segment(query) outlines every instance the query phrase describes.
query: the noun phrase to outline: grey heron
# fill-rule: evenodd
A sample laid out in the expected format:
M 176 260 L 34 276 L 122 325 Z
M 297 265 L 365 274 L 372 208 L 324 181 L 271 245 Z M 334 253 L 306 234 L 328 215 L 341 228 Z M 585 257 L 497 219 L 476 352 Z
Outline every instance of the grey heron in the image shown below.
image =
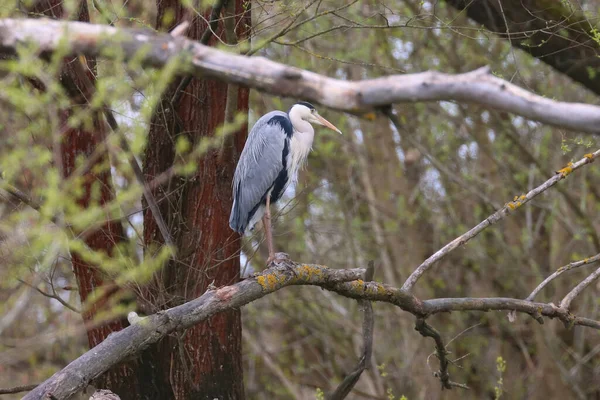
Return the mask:
M 341 131 L 328 121 L 319 115 L 314 106 L 306 102 L 298 102 L 291 107 L 288 113 L 280 111 L 273 111 L 266 114 L 257 121 L 250 132 L 235 171 L 233 185 L 233 204 L 229 222 L 231 228 L 241 234 L 253 229 L 255 224 L 262 218 L 269 253 L 268 264 L 275 260 L 271 227 L 270 205 L 278 201 L 288 186 L 295 178 L 300 167 L 304 164 L 312 146 L 314 135 L 313 123 L 324 126 L 341 134 Z

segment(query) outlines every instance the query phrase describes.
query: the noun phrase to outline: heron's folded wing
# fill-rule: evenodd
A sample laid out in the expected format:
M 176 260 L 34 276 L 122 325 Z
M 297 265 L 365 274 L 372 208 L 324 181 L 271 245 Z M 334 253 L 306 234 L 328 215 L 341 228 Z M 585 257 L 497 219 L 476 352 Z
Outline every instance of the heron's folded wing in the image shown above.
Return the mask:
M 260 118 L 252 129 L 240 158 L 235 172 L 233 190 L 234 202 L 230 218 L 230 227 L 239 232 L 244 232 L 251 215 L 262 201 L 266 193 L 270 190 L 283 167 L 282 156 L 286 139 L 286 128 L 279 123 L 282 117 L 287 118 L 287 114 L 279 111 L 274 111 Z

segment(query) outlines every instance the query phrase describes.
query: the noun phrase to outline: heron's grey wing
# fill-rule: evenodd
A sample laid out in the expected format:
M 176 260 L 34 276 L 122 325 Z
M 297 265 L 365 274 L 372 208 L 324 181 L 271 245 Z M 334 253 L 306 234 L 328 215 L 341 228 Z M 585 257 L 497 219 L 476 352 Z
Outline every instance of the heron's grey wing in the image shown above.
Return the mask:
M 251 217 L 263 200 L 265 195 L 274 184 L 277 177 L 283 168 L 282 154 L 285 146 L 286 134 L 284 127 L 276 121 L 283 117 L 288 118 L 286 113 L 279 111 L 274 111 L 265 115 L 258 120 L 250 132 L 246 143 L 235 171 L 233 186 L 233 193 L 234 201 L 230 218 L 230 227 L 237 232 L 244 233 Z

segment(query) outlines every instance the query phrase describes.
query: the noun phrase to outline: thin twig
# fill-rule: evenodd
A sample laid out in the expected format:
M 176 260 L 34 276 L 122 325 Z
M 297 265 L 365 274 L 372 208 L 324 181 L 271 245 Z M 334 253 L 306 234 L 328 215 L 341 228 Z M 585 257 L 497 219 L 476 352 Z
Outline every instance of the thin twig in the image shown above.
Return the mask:
M 465 389 L 469 389 L 467 385 L 451 381 L 448 371 L 449 360 L 446 357 L 448 353 L 440 334 L 436 329 L 431 326 L 422 318 L 418 318 L 416 322 L 415 328 L 422 336 L 433 338 L 436 344 L 436 352 L 440 365 L 440 370 L 434 373 L 435 377 L 439 378 L 443 389 L 452 389 L 452 387 L 460 387 Z
M 532 292 L 525 300 L 529 301 L 533 301 L 539 292 L 552 281 L 565 272 L 584 266 L 590 265 L 600 261 L 600 254 L 595 255 L 595 256 L 581 260 L 570 263 L 557 269 L 554 273 L 549 276 L 535 288 Z
M 560 307 L 564 309 L 568 310 L 572 301 L 580 294 L 591 284 L 600 277 L 600 267 L 595 272 L 589 275 L 585 280 L 580 283 L 565 296 L 560 303 Z
M 200 44 L 207 45 L 212 35 L 216 35 L 216 31 L 218 26 L 219 18 L 222 9 L 226 0 L 216 0 L 214 5 L 213 5 L 211 13 L 209 18 L 209 22 L 207 27 L 203 33 L 200 39 Z
M 30 287 L 46 297 L 56 300 L 64 306 L 71 310 L 72 311 L 77 313 L 81 313 L 81 310 L 73 306 L 61 298 L 56 292 L 52 286 L 53 293 L 48 293 L 40 289 L 36 286 L 32 285 L 25 281 L 20 279 L 16 279 L 20 282 Z
M 295 399 L 302 399 L 303 397 L 297 385 L 288 378 L 282 369 L 265 349 L 262 344 L 257 341 L 246 329 L 242 330 L 242 335 L 245 341 L 248 342 L 255 352 L 259 354 L 267 368 L 280 380 L 282 384 Z
M 517 209 L 548 189 L 555 185 L 574 171 L 590 163 L 600 155 L 600 149 L 593 153 L 587 154 L 581 159 L 574 163 L 570 163 L 565 167 L 556 172 L 556 174 L 545 182 L 527 193 L 517 197 L 512 201 L 507 203 L 501 208 L 471 229 L 453 240 L 428 258 L 410 275 L 402 286 L 402 290 L 410 291 L 423 274 L 433 266 L 437 262 L 454 250 L 465 244 L 484 230 L 490 226 L 500 221 L 509 215 L 512 211 Z M 399 132 L 401 129 L 401 122 L 389 106 L 388 108 L 381 109 L 389 118 Z
M 246 54 L 247 56 L 251 56 L 260 50 L 265 46 L 269 44 L 285 34 L 303 24 L 307 20 L 301 21 L 298 25 L 294 25 L 294 24 L 302 14 L 305 11 L 319 0 L 313 0 L 305 5 L 302 10 L 297 11 L 289 23 L 284 27 L 276 33 L 270 36 L 270 37 L 263 41 L 255 47 L 249 50 Z M 317 15 L 312 15 L 314 16 L 308 19 L 311 20 L 317 17 Z
M 372 356 L 374 324 L 374 318 L 372 305 L 371 301 L 359 299 L 358 303 L 364 314 L 363 321 L 363 349 L 361 357 L 356 368 L 349 374 L 345 377 L 332 394 L 328 396 L 328 400 L 342 400 L 346 398 L 358 381 L 363 371 L 367 369 Z M 368 267 L 365 272 L 364 280 L 368 282 L 372 280 L 374 275 L 374 261 L 370 261 Z
M 120 146 L 124 150 L 127 155 L 129 163 L 139 184 L 142 188 L 144 197 L 151 211 L 153 217 L 157 225 L 166 245 L 170 247 L 173 252 L 176 249 L 175 244 L 171 236 L 168 228 L 163 218 L 155 198 L 153 195 L 149 186 L 145 179 L 143 172 L 124 134 L 119 128 L 118 124 L 112 112 L 108 107 L 104 107 L 104 113 L 107 121 L 113 132 L 118 133 Z
M 35 384 L 32 384 L 7 388 L 0 388 L 0 395 L 5 394 L 12 394 L 29 391 L 33 390 L 33 389 L 39 385 L 39 383 Z
M 0 178 L 0 189 L 4 190 L 7 193 L 12 197 L 18 201 L 38 211 L 41 207 L 38 203 L 33 200 L 26 194 L 12 185 Z

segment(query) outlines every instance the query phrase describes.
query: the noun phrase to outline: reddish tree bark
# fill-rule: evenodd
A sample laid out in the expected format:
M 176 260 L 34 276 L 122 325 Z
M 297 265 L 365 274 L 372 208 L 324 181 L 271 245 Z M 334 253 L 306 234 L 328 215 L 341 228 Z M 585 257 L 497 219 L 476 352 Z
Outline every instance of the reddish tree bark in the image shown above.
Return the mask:
M 88 159 L 97 147 L 105 138 L 106 134 L 101 114 L 95 115 L 90 126 L 82 126 L 75 128 L 69 128 L 67 122 L 74 109 L 78 107 L 86 107 L 94 94 L 94 88 L 96 65 L 95 59 L 87 58 L 87 66 L 83 66 L 77 58 L 65 58 L 61 73 L 61 83 L 71 99 L 70 108 L 59 111 L 62 129 L 60 150 L 63 176 L 68 179 L 76 168 L 76 160 L 80 158 Z M 99 312 L 110 310 L 111 304 L 107 301 L 117 290 L 113 283 L 96 267 L 87 263 L 76 253 L 72 253 L 71 257 L 74 274 L 76 278 L 81 301 L 84 306 L 83 318 L 85 323 L 89 323 L 87 334 L 90 348 L 94 347 L 104 340 L 109 334 L 120 330 L 127 325 L 126 320 L 120 319 L 94 326 L 92 323 Z M 83 175 L 82 195 L 76 201 L 83 209 L 93 205 L 101 205 L 112 201 L 114 197 L 111 175 L 109 166 L 108 155 L 104 154 L 96 159 Z M 125 393 L 120 397 L 124 400 L 135 397 L 136 385 L 131 378 L 135 372 L 132 364 L 123 364 L 110 370 L 95 382 L 97 386 L 110 389 L 118 393 Z M 89 248 L 111 254 L 116 245 L 124 239 L 124 231 L 120 222 L 108 222 L 102 227 L 86 236 L 85 243 Z M 47 15 L 56 18 L 63 18 L 62 0 L 47 0 L 38 2 L 33 10 L 34 13 Z M 86 1 L 81 1 L 78 20 L 89 23 L 89 13 Z M 88 304 L 87 300 L 92 293 L 98 290 L 105 291 L 96 302 Z M 98 198 L 92 198 L 93 188 L 96 184 L 100 188 Z
M 196 297 L 205 292 L 210 283 L 218 286 L 231 284 L 239 280 L 239 236 L 229 229 L 228 220 L 232 201 L 231 184 L 236 164 L 247 133 L 247 127 L 243 127 L 232 140 L 226 141 L 222 150 L 210 151 L 199 160 L 197 173 L 185 179 L 176 179 L 153 192 L 156 198 L 167 196 L 169 200 L 160 203 L 161 211 L 177 245 L 177 256 L 157 274 L 142 296 L 148 312 L 171 307 Z M 244 398 L 241 355 L 241 327 L 240 310 L 220 314 L 176 337 L 171 337 L 146 351 L 142 357 L 142 361 L 148 386 L 147 397 L 166 399 L 239 399 Z M 170 101 L 179 83 L 174 82 L 153 119 L 145 155 L 144 173 L 149 180 L 171 167 L 175 159 L 174 143 L 180 135 L 185 135 L 193 145 L 197 145 L 202 138 L 213 135 L 217 127 L 223 123 L 227 98 L 227 84 L 213 80 L 194 80 L 187 87 L 178 104 L 171 106 Z M 184 20 L 192 21 L 187 36 L 198 41 L 207 27 L 205 19 L 209 19 L 210 9 L 206 12 L 203 19 L 185 10 L 177 0 L 160 0 L 158 4 L 158 30 L 168 30 Z M 151 257 L 154 245 L 163 243 L 151 213 L 148 209 L 144 215 L 144 238 L 147 246 L 146 255 Z M 250 23 L 250 15 L 241 0 L 235 0 L 236 30 L 238 38 L 245 36 Z M 244 88 L 237 90 L 237 112 L 247 112 L 249 91 Z M 222 21 L 215 32 L 225 40 Z M 161 24 L 167 14 L 175 16 L 168 24 Z

